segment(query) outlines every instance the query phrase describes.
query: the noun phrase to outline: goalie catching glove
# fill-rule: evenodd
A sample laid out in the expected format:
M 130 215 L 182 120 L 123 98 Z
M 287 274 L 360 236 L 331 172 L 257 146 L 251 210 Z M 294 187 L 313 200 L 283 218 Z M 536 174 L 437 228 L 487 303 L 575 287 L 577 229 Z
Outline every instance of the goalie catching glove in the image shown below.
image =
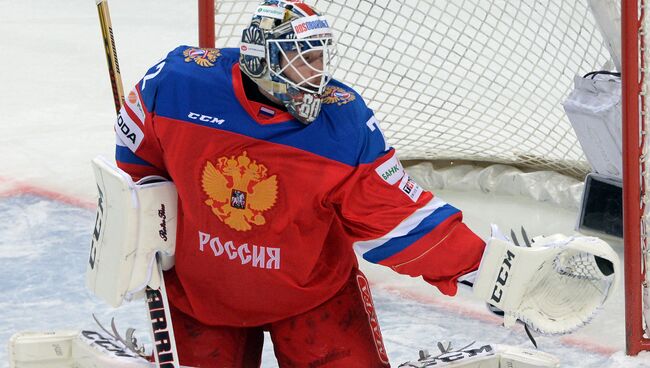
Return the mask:
M 493 224 L 491 237 L 485 249 L 473 287 L 475 296 L 504 311 L 504 327 L 512 327 L 519 319 L 533 329 L 543 334 L 565 334 L 573 331 L 589 322 L 596 312 L 612 294 L 618 279 L 618 257 L 614 250 L 603 240 L 593 237 L 555 235 L 535 238 L 531 247 L 520 247 L 510 242 Z

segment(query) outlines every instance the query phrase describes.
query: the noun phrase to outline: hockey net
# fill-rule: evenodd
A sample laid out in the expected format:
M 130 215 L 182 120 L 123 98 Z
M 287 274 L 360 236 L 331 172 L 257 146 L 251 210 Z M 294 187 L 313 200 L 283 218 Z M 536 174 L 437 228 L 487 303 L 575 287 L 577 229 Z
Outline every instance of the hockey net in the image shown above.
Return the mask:
M 307 0 L 327 16 L 336 31 L 340 61 L 335 77 L 356 89 L 375 113 L 390 144 L 397 149 L 402 160 L 467 161 L 483 163 L 501 163 L 529 169 L 557 171 L 580 179 L 591 169 L 561 105 L 573 88 L 573 77 L 597 70 L 613 69 L 612 56 L 590 8 L 597 4 L 615 0 L 581 0 L 507 1 L 471 0 L 455 1 L 412 0 L 404 1 L 374 0 Z M 635 354 L 650 347 L 643 335 L 641 288 L 646 284 L 642 256 L 645 252 L 644 218 L 645 180 L 632 180 L 637 192 L 626 191 L 638 213 L 626 214 L 637 226 L 626 229 L 626 267 L 631 263 L 636 269 L 626 273 L 627 317 L 628 353 Z M 259 1 L 255 0 L 199 0 L 200 40 L 203 47 L 238 47 L 241 31 L 248 23 Z M 644 4 L 635 0 L 627 4 L 636 11 L 628 20 L 629 31 L 639 35 Z M 633 114 L 639 117 L 644 98 L 641 89 L 627 91 Z M 642 152 L 624 152 L 638 169 L 629 176 L 647 178 L 644 165 L 640 164 Z M 628 52 L 638 56 L 644 42 L 632 42 Z M 633 66 L 637 80 L 641 78 L 639 65 Z M 637 130 L 635 147 L 641 147 Z M 638 61 L 643 65 L 644 57 L 632 56 Z M 641 119 L 636 126 L 645 126 Z

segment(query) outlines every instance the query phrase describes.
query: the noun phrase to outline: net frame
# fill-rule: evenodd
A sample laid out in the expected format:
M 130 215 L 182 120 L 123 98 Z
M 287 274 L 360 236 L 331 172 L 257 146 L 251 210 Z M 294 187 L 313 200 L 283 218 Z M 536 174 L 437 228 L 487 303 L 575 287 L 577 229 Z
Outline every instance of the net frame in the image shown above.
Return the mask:
M 628 355 L 635 355 L 642 351 L 650 351 L 650 340 L 644 330 L 648 328 L 644 323 L 644 304 L 643 295 L 647 296 L 648 286 L 646 267 L 648 255 L 647 242 L 647 226 L 648 216 L 646 204 L 648 200 L 646 185 L 650 177 L 646 167 L 648 149 L 646 140 L 647 132 L 647 111 L 646 100 L 647 82 L 645 68 L 647 55 L 645 48 L 647 33 L 645 17 L 647 5 L 645 0 L 621 0 L 622 30 L 622 99 L 623 139 L 623 194 L 625 278 L 625 295 L 626 351 Z
M 645 162 L 648 152 L 646 145 L 647 124 L 645 120 L 648 115 L 645 97 L 647 87 L 645 68 L 646 62 L 645 47 L 647 32 L 645 22 L 646 0 L 621 0 L 622 82 L 623 155 L 624 246 L 626 350 L 627 355 L 635 355 L 642 351 L 650 350 L 650 342 L 645 333 L 643 293 L 648 293 L 648 281 L 645 266 L 649 257 L 648 252 L 646 231 L 648 218 L 646 203 L 649 199 L 646 190 L 646 183 L 650 178 Z M 199 8 L 199 46 L 204 47 L 220 46 L 215 37 L 215 22 L 219 25 L 219 34 L 233 35 L 238 24 L 245 24 L 251 16 L 243 10 L 245 1 L 231 4 L 232 16 L 221 17 L 215 12 L 215 0 L 198 0 Z M 515 163 L 521 166 L 554 170 L 580 177 L 589 170 L 583 155 L 570 158 L 571 163 L 570 167 L 553 162 L 532 163 L 523 156 L 524 163 L 498 159 L 493 162 Z M 425 155 L 416 154 L 405 158 L 433 159 Z M 371 4 L 370 0 L 356 3 Z M 458 157 L 447 157 L 447 159 L 458 160 Z M 391 138 L 391 132 L 387 130 L 386 135 Z M 478 161 L 488 161 L 479 156 Z M 572 140 L 573 144 L 577 145 L 577 140 Z

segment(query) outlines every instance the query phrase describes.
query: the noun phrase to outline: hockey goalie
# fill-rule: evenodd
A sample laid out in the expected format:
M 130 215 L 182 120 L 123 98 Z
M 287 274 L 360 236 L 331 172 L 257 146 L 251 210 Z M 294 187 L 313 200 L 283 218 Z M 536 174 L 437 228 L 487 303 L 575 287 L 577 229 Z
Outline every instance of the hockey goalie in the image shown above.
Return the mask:
M 396 152 L 386 141 L 374 113 L 354 89 L 331 77 L 336 58 L 335 40 L 327 18 L 303 2 L 267 0 L 258 5 L 237 49 L 204 49 L 181 45 L 152 67 L 128 94 L 115 125 L 117 168 L 102 160 L 94 161 L 100 190 L 99 220 L 89 264 L 89 287 L 113 306 L 143 296 L 147 288 L 166 287 L 171 336 L 181 365 L 199 367 L 260 367 L 264 331 L 270 333 L 279 367 L 390 367 L 369 288 L 355 256 L 412 277 L 420 277 L 447 295 L 455 295 L 459 282 L 472 285 L 476 296 L 503 313 L 506 328 L 519 321 L 544 334 L 566 334 L 587 323 L 612 293 L 618 275 L 618 258 L 610 246 L 598 238 L 560 235 L 534 238 L 530 247 L 517 246 L 495 228 L 485 242 L 465 225 L 461 211 L 418 185 L 401 165 Z M 501 356 L 496 349 L 493 354 L 478 354 L 483 364 L 466 360 L 465 367 L 500 367 Z M 529 355 L 521 354 L 509 361 L 508 367 L 556 366 L 550 358 L 534 366 Z M 166 262 L 157 262 L 156 253 L 163 254 Z M 157 276 L 164 267 L 164 282 Z

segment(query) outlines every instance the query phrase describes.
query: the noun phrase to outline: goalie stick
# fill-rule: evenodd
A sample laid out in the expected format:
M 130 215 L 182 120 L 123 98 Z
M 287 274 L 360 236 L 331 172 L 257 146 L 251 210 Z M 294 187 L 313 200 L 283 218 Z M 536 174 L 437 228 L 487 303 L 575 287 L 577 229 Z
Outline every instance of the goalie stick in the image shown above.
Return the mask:
M 167 296 L 164 284 L 163 273 L 160 256 L 156 255 L 161 285 L 159 289 L 153 289 L 147 286 L 145 290 L 146 301 L 151 327 L 153 342 L 153 354 L 158 368 L 179 368 L 179 362 Z M 116 111 L 119 116 L 124 100 L 124 95 L 113 31 L 107 0 L 95 0 L 98 12 L 105 51 Z
M 93 313 L 92 316 L 98 327 L 105 333 L 117 342 L 121 343 L 127 350 L 147 360 L 150 356 L 146 354 L 144 347 L 139 345 L 137 340 L 134 336 L 135 328 L 128 328 L 125 337 L 122 337 L 120 333 L 118 332 L 116 327 L 114 318 L 111 318 L 111 328 L 112 332 L 107 329 L 97 318 Z
M 124 94 L 120 71 L 113 32 L 107 0 L 96 0 L 96 4 L 98 12 L 106 57 L 109 75 L 111 83 L 116 112 L 118 115 L 124 100 Z

